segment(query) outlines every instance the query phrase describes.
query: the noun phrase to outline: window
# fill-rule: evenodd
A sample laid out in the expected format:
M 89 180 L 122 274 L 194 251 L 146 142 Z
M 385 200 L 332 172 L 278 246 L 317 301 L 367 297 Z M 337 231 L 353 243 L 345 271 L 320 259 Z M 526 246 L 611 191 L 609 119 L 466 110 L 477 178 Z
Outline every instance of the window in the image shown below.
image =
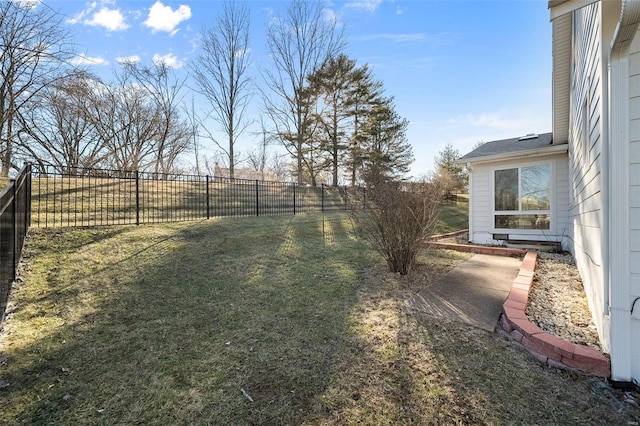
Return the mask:
M 494 224 L 496 229 L 522 229 L 545 230 L 550 229 L 550 200 L 551 168 L 549 164 L 543 164 L 509 169 L 495 170 L 494 175 L 494 200 L 495 220 Z

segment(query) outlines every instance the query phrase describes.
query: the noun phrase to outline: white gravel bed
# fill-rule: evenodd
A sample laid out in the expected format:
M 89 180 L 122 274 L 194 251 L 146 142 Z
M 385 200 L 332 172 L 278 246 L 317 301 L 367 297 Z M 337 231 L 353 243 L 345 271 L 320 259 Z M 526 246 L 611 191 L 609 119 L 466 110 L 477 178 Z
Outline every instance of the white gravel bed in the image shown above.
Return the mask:
M 530 320 L 543 330 L 570 342 L 595 348 L 601 350 L 599 339 L 584 290 L 582 282 L 573 258 L 570 254 L 545 253 L 540 252 L 538 258 L 533 284 L 531 288 L 526 313 Z

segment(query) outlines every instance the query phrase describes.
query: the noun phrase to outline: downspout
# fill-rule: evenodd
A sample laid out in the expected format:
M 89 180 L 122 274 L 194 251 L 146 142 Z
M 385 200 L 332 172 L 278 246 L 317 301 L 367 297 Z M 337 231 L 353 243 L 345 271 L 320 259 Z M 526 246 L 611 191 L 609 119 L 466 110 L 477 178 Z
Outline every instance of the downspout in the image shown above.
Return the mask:
M 608 272 L 605 276 L 605 294 L 609 295 L 611 370 L 611 378 L 613 382 L 626 383 L 631 381 L 631 344 L 630 339 L 631 315 L 629 311 L 629 196 L 628 191 L 629 183 L 629 50 L 640 21 L 640 0 L 622 0 L 620 16 L 610 45 L 609 68 L 609 91 L 608 95 L 609 115 L 609 126 L 608 143 L 604 147 L 603 175 L 606 188 L 617 188 L 608 192 L 605 199 L 603 216 L 606 220 L 604 225 L 607 229 L 607 238 L 603 240 L 604 246 L 605 262 L 608 266 Z
M 603 280 L 604 284 L 603 295 L 603 315 L 605 320 L 603 328 L 610 330 L 610 279 L 609 275 L 610 269 L 609 260 L 609 225 L 610 221 L 609 214 L 609 199 L 610 195 L 609 184 L 609 173 L 610 125 L 610 107 L 609 86 L 610 82 L 609 75 L 609 68 L 611 60 L 611 49 L 607 54 L 607 68 L 602 70 L 602 91 L 601 114 L 603 126 L 602 133 L 604 136 L 602 140 L 602 151 L 601 155 L 602 163 L 602 185 L 601 189 L 602 193 L 602 228 L 600 231 L 600 235 L 602 243 L 602 252 Z M 609 335 L 606 337 L 609 353 L 610 351 L 610 332 L 606 331 Z M 604 14 L 603 7 L 600 12 Z M 605 59 L 603 54 L 601 60 Z M 604 37 L 602 37 L 604 47 Z

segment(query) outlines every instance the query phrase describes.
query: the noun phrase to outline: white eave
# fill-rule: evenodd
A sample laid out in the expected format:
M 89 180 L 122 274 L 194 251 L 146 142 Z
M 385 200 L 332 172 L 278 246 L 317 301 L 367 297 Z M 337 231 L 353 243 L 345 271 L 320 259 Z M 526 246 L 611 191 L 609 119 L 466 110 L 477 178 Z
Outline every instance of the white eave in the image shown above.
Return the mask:
M 552 48 L 553 68 L 552 90 L 553 98 L 552 104 L 553 108 L 552 116 L 553 120 L 552 126 L 554 143 L 563 144 L 568 142 L 570 121 L 570 99 L 571 77 L 571 49 L 572 27 L 572 15 L 569 13 L 555 18 L 552 23 L 553 29 L 553 44 Z
M 533 157 L 547 156 L 568 152 L 568 144 L 561 144 L 559 145 L 551 145 L 540 148 L 496 154 L 457 160 L 456 163 L 459 165 L 474 164 L 478 164 L 501 161 L 527 159 Z
M 548 7 L 550 10 L 551 15 L 550 18 L 552 22 L 559 17 L 567 15 L 576 10 L 589 5 L 595 3 L 600 0 L 549 0 L 548 3 Z

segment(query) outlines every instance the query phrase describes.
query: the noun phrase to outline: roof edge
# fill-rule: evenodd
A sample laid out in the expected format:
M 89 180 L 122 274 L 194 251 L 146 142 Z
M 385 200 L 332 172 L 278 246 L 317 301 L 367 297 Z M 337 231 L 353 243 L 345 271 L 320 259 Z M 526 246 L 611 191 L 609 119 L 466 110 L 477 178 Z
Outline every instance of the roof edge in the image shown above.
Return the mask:
M 528 157 L 552 155 L 561 153 L 568 152 L 568 143 L 553 145 L 551 145 L 540 148 L 519 151 L 475 157 L 470 159 L 456 160 L 456 164 L 460 165 L 484 163 L 509 160 Z

